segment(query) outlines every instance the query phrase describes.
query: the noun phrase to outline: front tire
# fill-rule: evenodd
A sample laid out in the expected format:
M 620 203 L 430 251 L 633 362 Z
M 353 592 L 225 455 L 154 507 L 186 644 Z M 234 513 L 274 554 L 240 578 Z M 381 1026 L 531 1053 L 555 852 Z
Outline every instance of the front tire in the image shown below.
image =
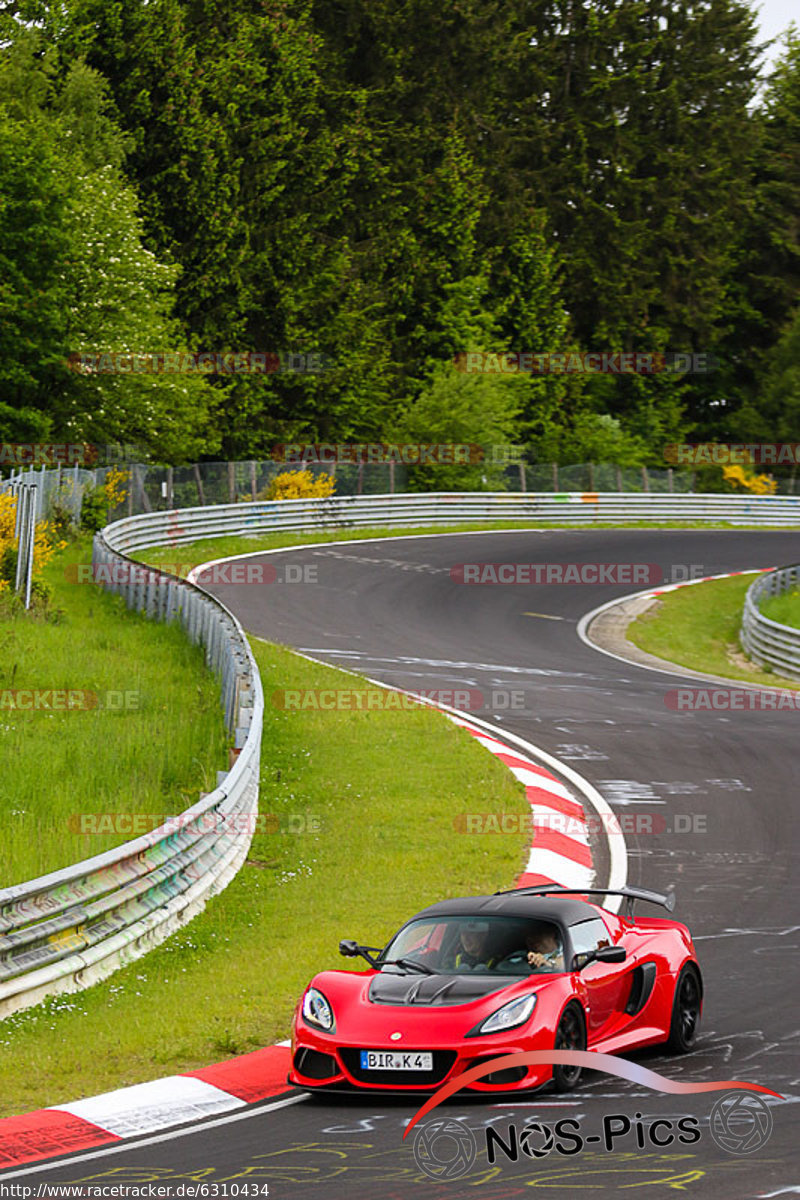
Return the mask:
M 686 963 L 682 969 L 677 979 L 674 993 L 669 1037 L 666 1044 L 667 1048 L 674 1053 L 682 1054 L 690 1051 L 695 1045 L 699 1026 L 702 1001 L 702 983 L 698 969 L 693 963 Z
M 571 1003 L 564 1011 L 560 1019 L 556 1033 L 555 1042 L 555 1050 L 586 1050 L 586 1028 L 582 1011 L 577 1004 Z M 553 1079 L 554 1087 L 557 1092 L 565 1092 L 573 1090 L 579 1083 L 582 1072 L 582 1067 L 556 1064 L 553 1070 Z

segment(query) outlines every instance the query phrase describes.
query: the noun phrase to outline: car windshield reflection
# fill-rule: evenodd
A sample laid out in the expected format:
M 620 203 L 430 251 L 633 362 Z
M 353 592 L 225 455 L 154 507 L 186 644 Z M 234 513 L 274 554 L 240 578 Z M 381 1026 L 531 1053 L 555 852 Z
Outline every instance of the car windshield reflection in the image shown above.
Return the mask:
M 381 969 L 388 972 L 406 969 L 402 966 L 391 965 L 401 959 L 409 966 L 414 963 L 440 974 L 482 974 L 512 975 L 551 974 L 564 971 L 564 952 L 562 935 L 558 926 L 548 921 L 502 916 L 465 916 L 413 921 L 393 939 L 380 956 Z

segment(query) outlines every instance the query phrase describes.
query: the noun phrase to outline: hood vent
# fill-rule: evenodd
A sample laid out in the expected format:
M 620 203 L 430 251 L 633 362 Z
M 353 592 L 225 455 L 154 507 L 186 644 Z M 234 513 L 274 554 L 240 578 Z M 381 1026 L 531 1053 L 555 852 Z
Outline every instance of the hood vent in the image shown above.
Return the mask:
M 506 989 L 513 980 L 483 975 L 469 976 L 412 976 L 384 971 L 371 980 L 368 996 L 372 1003 L 400 1006 L 446 1006 L 466 1004 L 483 997 Z

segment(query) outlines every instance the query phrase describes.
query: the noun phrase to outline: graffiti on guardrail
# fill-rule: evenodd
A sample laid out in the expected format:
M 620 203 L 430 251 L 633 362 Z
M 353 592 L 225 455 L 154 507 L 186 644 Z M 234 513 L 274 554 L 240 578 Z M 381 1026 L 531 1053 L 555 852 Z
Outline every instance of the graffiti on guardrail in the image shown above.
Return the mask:
M 0 1017 L 29 1006 L 53 991 L 72 990 L 92 984 L 159 943 L 203 907 L 208 898 L 223 888 L 243 864 L 256 826 L 263 700 L 257 668 L 239 623 L 219 602 L 189 583 L 157 571 L 148 571 L 147 587 L 116 547 L 113 527 L 95 538 L 92 575 L 96 577 L 102 567 L 109 577 L 100 583 L 123 596 L 128 606 L 165 621 L 179 621 L 190 640 L 206 647 L 206 660 L 220 680 L 225 722 L 237 745 L 221 785 L 186 812 L 141 832 L 134 840 L 45 877 L 0 891 Z M 139 694 L 89 692 L 84 689 L 17 690 L 5 696 L 16 708 L 49 711 L 123 705 Z M 156 543 L 177 526 L 175 520 L 149 536 Z M 128 836 L 134 832 L 132 828 L 107 831 Z M 110 579 L 121 567 L 123 578 Z

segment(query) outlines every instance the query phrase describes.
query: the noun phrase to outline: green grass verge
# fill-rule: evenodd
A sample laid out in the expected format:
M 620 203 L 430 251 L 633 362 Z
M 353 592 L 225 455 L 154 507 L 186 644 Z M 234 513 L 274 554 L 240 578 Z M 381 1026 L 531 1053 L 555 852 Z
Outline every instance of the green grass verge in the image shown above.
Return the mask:
M 6 603 L 0 611 L 0 829 L 0 887 L 22 882 L 129 840 L 130 832 L 87 835 L 76 828 L 81 813 L 167 814 L 182 811 L 215 785 L 217 769 L 225 766 L 227 740 L 216 681 L 205 667 L 202 652 L 190 644 L 180 628 L 159 625 L 127 610 L 122 600 L 91 584 L 72 583 L 75 563 L 90 559 L 90 546 L 84 538 L 53 558 L 43 573 L 52 593 L 49 619 L 16 613 Z M 22 710 L 14 693 L 31 690 L 39 693 L 38 703 L 53 703 L 46 693 L 52 689 L 85 693 L 78 702 L 98 706 L 86 708 Z
M 795 590 L 776 596 L 767 598 L 760 604 L 760 610 L 765 617 L 785 625 L 800 629 L 800 591 Z
M 745 593 L 755 578 L 754 574 L 693 585 L 663 595 L 656 604 L 628 626 L 627 639 L 642 649 L 667 660 L 700 672 L 770 686 L 800 687 L 797 681 L 785 680 L 773 673 L 764 671 L 749 663 L 739 642 L 739 637 Z
M 354 529 L 321 530 L 304 533 L 287 532 L 249 536 L 228 535 L 215 538 L 201 539 L 184 545 L 147 547 L 135 552 L 133 557 L 151 566 L 161 566 L 183 576 L 202 562 L 230 556 L 280 548 L 331 542 L 344 542 L 362 539 L 410 537 L 419 535 L 535 529 L 604 530 L 615 529 L 690 530 L 740 531 L 747 527 L 728 523 L 680 522 L 667 523 L 649 522 L 592 523 L 524 521 L 480 522 L 416 527 L 412 528 L 382 527 Z M 765 529 L 774 527 L 758 526 L 753 528 Z
M 276 688 L 371 688 L 349 674 L 308 662 L 287 650 L 254 640 L 253 645 L 267 695 L 261 776 L 261 812 L 278 818 L 278 832 L 256 833 L 244 869 L 198 918 L 156 950 L 88 991 L 51 1001 L 0 1023 L 0 1116 L 198 1067 L 287 1037 L 295 1000 L 315 970 L 345 965 L 336 948 L 345 935 L 381 945 L 403 920 L 420 907 L 446 896 L 483 892 L 512 884 L 526 860 L 526 835 L 467 835 L 457 831 L 456 818 L 466 812 L 528 812 L 523 788 L 493 756 L 441 715 L 426 709 L 366 711 L 282 711 L 268 701 Z

